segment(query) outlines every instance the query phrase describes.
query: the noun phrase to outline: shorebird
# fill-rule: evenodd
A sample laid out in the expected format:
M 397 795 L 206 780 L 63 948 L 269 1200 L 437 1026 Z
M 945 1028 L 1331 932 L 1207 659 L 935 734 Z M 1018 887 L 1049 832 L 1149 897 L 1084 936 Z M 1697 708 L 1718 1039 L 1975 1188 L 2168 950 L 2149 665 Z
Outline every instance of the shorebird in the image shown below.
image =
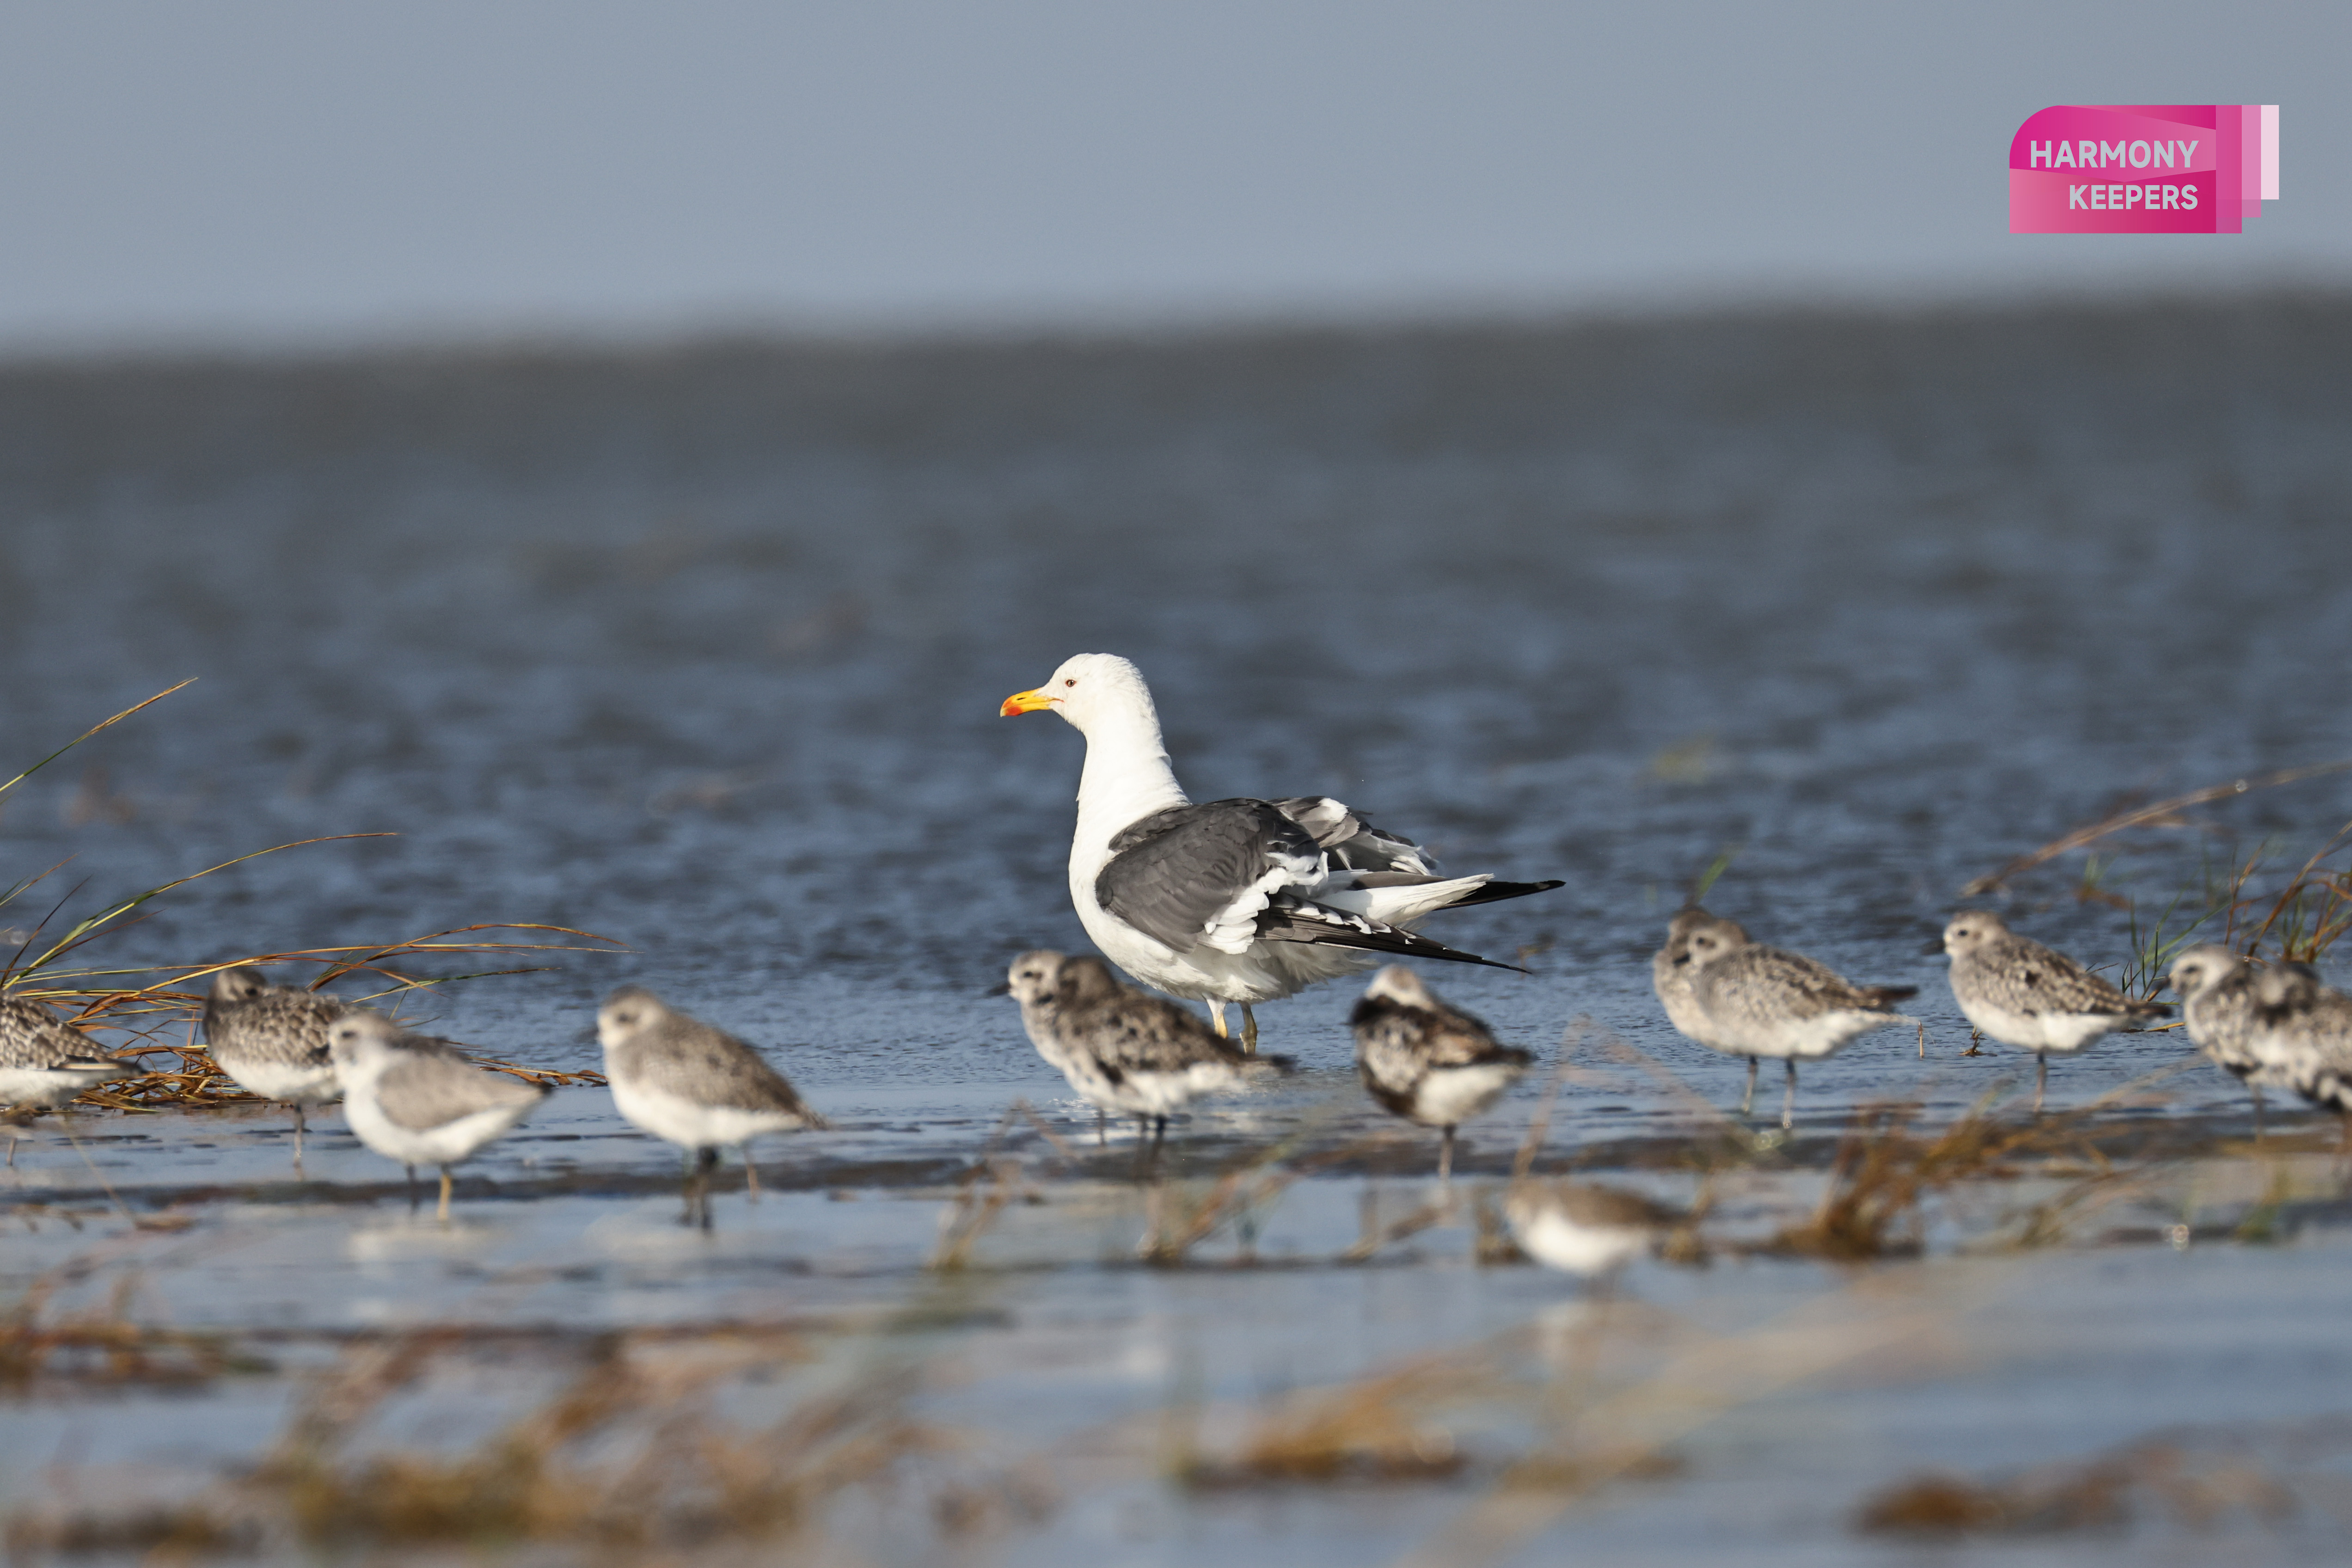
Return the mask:
M 598 1013 L 598 1034 L 614 1102 L 627 1121 L 686 1151 L 690 1216 L 700 1195 L 702 1218 L 708 1220 L 708 1182 L 723 1145 L 737 1147 L 745 1163 L 748 1193 L 757 1198 L 757 1172 L 749 1153 L 750 1141 L 766 1133 L 824 1129 L 830 1124 L 807 1106 L 790 1082 L 751 1046 L 733 1036 L 670 1007 L 648 989 L 632 984 L 613 992 Z
M 466 1063 L 440 1040 L 407 1033 L 388 1017 L 366 1009 L 347 1009 L 328 1028 L 331 1056 L 343 1090 L 344 1114 L 352 1131 L 369 1148 L 404 1165 L 414 1209 L 416 1164 L 438 1165 L 441 1177 L 437 1216 L 447 1220 L 452 1194 L 452 1168 L 513 1128 L 551 1092 L 547 1087 Z
M 1653 987 L 1673 1026 L 1682 1035 L 1709 1048 L 1730 1055 L 1744 1055 L 1717 1030 L 1697 1003 L 1694 983 L 1695 966 L 1690 937 L 1701 931 L 1725 927 L 1727 931 L 1739 931 L 1738 927 L 1693 904 L 1676 912 L 1670 921 L 1666 942 L 1653 955 Z M 1754 1087 L 1754 1059 L 1750 1057 L 1749 1098 Z
M 2181 1000 L 2184 1027 L 2190 1040 L 2213 1062 L 2246 1086 L 2252 1097 L 2258 1132 L 2263 1113 L 2263 1089 L 2294 1089 L 2293 1079 L 2257 1053 L 2256 974 L 2244 959 L 2226 947 L 2211 943 L 2191 947 L 2174 957 L 2168 982 Z
M 294 1113 L 296 1165 L 301 1165 L 308 1107 L 330 1103 L 341 1094 L 327 1038 L 330 1025 L 347 1009 L 338 999 L 310 991 L 272 984 L 259 969 L 239 965 L 215 974 L 204 1015 L 205 1039 L 214 1064 L 241 1088 L 263 1098 L 290 1104 Z
M 2263 971 L 2255 984 L 2254 1051 L 2265 1064 L 2284 1076 L 2305 1099 L 2347 1118 L 2352 1118 L 2352 998 L 2322 984 L 2315 971 L 2303 963 L 2279 963 Z M 2347 1138 L 2352 1138 L 2352 1119 L 2345 1122 Z
M 58 1019 L 45 1005 L 25 998 L 0 996 L 0 1101 L 21 1112 L 28 1108 L 62 1106 L 90 1086 L 106 1079 L 139 1076 L 144 1069 L 133 1062 L 108 1056 L 97 1048 L 88 1036 Z M 13 1168 L 16 1139 L 12 1133 L 5 1164 Z
M 2037 1062 L 2036 1114 L 2043 1108 L 2049 1054 L 2075 1055 L 2109 1032 L 2171 1012 L 2168 1005 L 2126 997 L 2116 986 L 2063 954 L 2011 931 L 1997 913 L 1963 910 L 1948 923 L 1939 947 L 1951 957 L 1949 979 L 1954 997 L 1971 1025 L 1990 1038 L 2035 1053 Z
M 1413 971 L 1394 963 L 1380 970 L 1350 1014 L 1359 1073 L 1368 1092 L 1386 1111 L 1441 1129 L 1440 1182 L 1449 1181 L 1458 1124 L 1490 1109 L 1535 1059 L 1528 1051 L 1498 1044 L 1484 1022 L 1441 1001 Z
M 1718 918 L 1696 926 L 1687 933 L 1693 1003 L 1714 1038 L 1701 1041 L 1748 1059 L 1748 1076 L 1740 1114 L 1751 1110 L 1759 1057 L 1784 1059 L 1787 1083 L 1781 1125 L 1791 1130 L 1799 1059 L 1826 1058 L 1864 1033 L 1914 1020 L 1888 1011 L 1888 1005 L 1916 994 L 1912 986 L 1857 986 L 1814 960 L 1794 952 L 1756 943 L 1738 923 Z
M 1062 1071 L 1075 1091 L 1103 1112 L 1135 1118 L 1155 1152 L 1164 1138 L 1167 1120 L 1200 1094 L 1238 1089 L 1252 1080 L 1291 1071 L 1288 1058 L 1246 1056 L 1186 1008 L 1122 985 L 1104 961 L 1091 955 L 1067 956 L 1042 950 L 1023 954 L 1012 966 L 1008 985 L 1040 1055 Z
M 1254 1004 L 1290 996 L 1306 986 L 1369 969 L 1383 952 L 1475 963 L 1489 962 L 1419 935 L 1411 928 L 1435 910 L 1516 898 L 1560 887 L 1560 881 L 1504 882 L 1486 874 L 1444 879 L 1428 853 L 1328 796 L 1191 802 L 1175 780 L 1150 690 L 1133 663 L 1112 654 L 1079 654 L 1065 661 L 1044 686 L 1005 699 L 1003 715 L 1053 710 L 1082 732 L 1087 741 L 1067 876 L 1073 902 L 1088 935 L 1109 959 L 1135 978 L 1170 995 L 1208 1002 L 1215 1032 L 1225 1035 L 1224 1005 L 1240 1005 L 1244 1052 L 1255 1050 Z
M 1519 1180 L 1511 1186 L 1505 1200 L 1506 1215 L 1520 1247 L 1530 1257 L 1550 1268 L 1588 1277 L 1615 1269 L 1654 1246 L 1666 1232 L 1688 1217 L 1640 1194 L 1597 1184 L 1557 1178 Z

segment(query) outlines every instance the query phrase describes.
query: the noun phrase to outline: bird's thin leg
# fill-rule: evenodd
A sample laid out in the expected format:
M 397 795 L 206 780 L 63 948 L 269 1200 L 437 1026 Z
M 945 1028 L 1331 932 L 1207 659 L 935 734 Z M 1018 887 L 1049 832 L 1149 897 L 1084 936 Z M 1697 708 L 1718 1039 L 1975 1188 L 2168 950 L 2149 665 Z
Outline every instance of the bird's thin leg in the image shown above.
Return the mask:
M 2252 1088 L 2253 1105 L 2253 1115 L 2254 1135 L 2257 1142 L 2263 1140 L 2264 1130 L 2264 1100 L 2261 1087 L 2256 1085 Z
M 1107 1147 L 1107 1110 L 1097 1106 L 1097 1140 L 1098 1147 Z
M 1221 1001 L 1212 1000 L 1208 1002 L 1212 1025 L 1217 1036 L 1221 1038 L 1229 1037 L 1224 1014 L 1225 1004 Z
M 414 1214 L 419 1206 L 420 1200 L 416 1185 L 414 1164 L 404 1164 L 405 1175 L 411 1213 Z
M 1258 1030 L 1251 1005 L 1246 1003 L 1239 1004 L 1243 1023 L 1242 1052 L 1245 1055 L 1255 1055 L 1258 1036 Z
M 1164 1114 L 1154 1117 L 1153 1123 L 1151 1143 L 1152 1153 L 1156 1159 L 1164 1142 L 1164 1136 L 1168 1120 Z
M 1454 1125 L 1446 1125 L 1441 1129 L 1441 1158 L 1438 1174 L 1441 1184 L 1449 1184 L 1451 1166 L 1453 1160 L 1456 1131 Z
M 746 1168 L 748 1201 L 757 1203 L 760 1191 L 755 1165 L 749 1155 L 748 1141 L 738 1148 Z
M 436 1216 L 439 1221 L 446 1224 L 449 1220 L 453 1181 L 450 1166 L 443 1165 L 440 1169 L 440 1190 Z
M 1739 1111 L 1740 1117 L 1745 1118 L 1751 1114 L 1753 1099 L 1757 1082 L 1759 1068 L 1759 1058 L 1751 1056 L 1747 1058 L 1748 1068 L 1746 1088 Z
M 1781 1123 L 1784 1131 L 1793 1131 L 1793 1108 L 1798 1084 L 1798 1070 L 1796 1059 L 1792 1057 L 1786 1059 L 1786 1089 Z
M 303 1104 L 298 1100 L 293 1105 L 295 1122 L 294 1162 L 298 1171 L 302 1164 L 306 1127 L 306 1115 Z
M 2033 1109 L 2037 1116 L 2042 1112 L 2046 1088 L 2047 1067 L 2046 1053 L 2037 1053 L 2037 1081 L 2036 1097 Z

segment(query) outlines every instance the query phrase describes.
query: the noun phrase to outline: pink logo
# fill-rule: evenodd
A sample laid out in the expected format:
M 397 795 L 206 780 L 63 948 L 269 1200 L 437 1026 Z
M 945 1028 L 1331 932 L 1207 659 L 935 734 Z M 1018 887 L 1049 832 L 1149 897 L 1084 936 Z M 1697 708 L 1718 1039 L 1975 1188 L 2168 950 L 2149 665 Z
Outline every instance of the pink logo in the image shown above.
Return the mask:
M 2107 105 L 2049 107 L 2030 117 L 2014 135 L 2010 153 L 2010 228 L 2011 233 L 2239 233 L 2265 200 L 2279 196 L 2279 110 L 2277 105 Z

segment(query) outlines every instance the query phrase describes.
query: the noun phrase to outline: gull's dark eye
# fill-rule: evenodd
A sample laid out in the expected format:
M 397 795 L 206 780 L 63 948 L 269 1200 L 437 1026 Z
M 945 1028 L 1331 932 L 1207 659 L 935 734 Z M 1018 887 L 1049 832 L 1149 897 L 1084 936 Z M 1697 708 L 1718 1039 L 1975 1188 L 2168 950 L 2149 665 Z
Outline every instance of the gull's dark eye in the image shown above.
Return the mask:
M 1065 681 L 1066 688 L 1075 687 L 1076 682 L 1075 678 L 1066 678 Z

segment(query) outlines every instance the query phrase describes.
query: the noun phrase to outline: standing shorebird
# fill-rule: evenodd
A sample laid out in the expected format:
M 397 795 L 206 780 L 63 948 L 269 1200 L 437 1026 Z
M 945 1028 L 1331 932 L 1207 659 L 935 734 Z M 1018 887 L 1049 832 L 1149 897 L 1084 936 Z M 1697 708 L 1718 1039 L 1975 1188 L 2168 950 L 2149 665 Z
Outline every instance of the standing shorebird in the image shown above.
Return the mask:
M 1065 661 L 1045 686 L 1005 699 L 1004 716 L 1051 710 L 1082 732 L 1087 742 L 1067 875 L 1074 905 L 1088 935 L 1110 960 L 1139 981 L 1172 996 L 1207 1001 L 1216 1033 L 1225 1035 L 1224 1005 L 1240 1005 L 1244 1053 L 1255 1050 L 1254 1005 L 1292 995 L 1307 985 L 1368 970 L 1382 952 L 1475 963 L 1489 962 L 1420 936 L 1411 927 L 1441 910 L 1516 898 L 1560 887 L 1560 881 L 1504 882 L 1486 874 L 1442 879 L 1432 856 L 1411 841 L 1382 831 L 1344 804 L 1328 797 L 1191 802 L 1176 782 L 1150 691 L 1134 664 L 1113 654 L 1078 654 Z
M 2304 963 L 2280 963 L 2262 972 L 2255 984 L 2254 1051 L 2266 1066 L 2284 1077 L 2303 1098 L 2345 1117 L 2347 1138 L 2352 1140 L 2352 998 L 2322 984 L 2315 971 Z
M 2259 1055 L 2255 973 L 2244 959 L 2223 945 L 2207 943 L 2187 949 L 2176 956 L 2169 970 L 2168 984 L 2180 999 L 2185 1029 L 2191 1042 L 2217 1065 L 2248 1088 L 2253 1101 L 2256 1130 L 2262 1129 L 2264 1089 L 2294 1089 L 2293 1079 Z
M 1990 1038 L 2033 1052 L 2037 1058 L 2036 1114 L 2043 1108 L 2049 1055 L 2075 1055 L 2109 1032 L 2170 1013 L 2168 1005 L 2127 998 L 2112 984 L 2044 945 L 2012 932 L 1997 914 L 1981 910 L 1962 910 L 1948 923 L 1940 946 L 1951 957 L 1949 978 L 1954 997 L 1971 1025 Z
M 1561 1178 L 1528 1179 L 1515 1182 L 1506 1196 L 1505 1212 L 1517 1243 L 1528 1255 L 1548 1267 L 1587 1277 L 1614 1270 L 1656 1245 L 1665 1233 L 1690 1217 L 1635 1193 L 1601 1184 Z
M 1155 1154 L 1164 1138 L 1167 1121 L 1200 1094 L 1241 1089 L 1249 1081 L 1288 1073 L 1292 1064 L 1286 1057 L 1248 1057 L 1181 1005 L 1124 986 L 1100 958 L 1039 951 L 1022 955 L 1012 966 L 1009 986 L 1041 1056 L 1062 1071 L 1073 1089 L 1102 1112 L 1134 1118 L 1150 1136 L 1149 1152 Z
M 330 1050 L 329 1026 L 347 1010 L 338 999 L 313 992 L 272 984 L 258 968 L 239 965 L 215 974 L 204 1015 L 205 1039 L 214 1063 L 242 1089 L 266 1099 L 290 1104 L 294 1113 L 294 1162 L 301 1165 L 309 1107 L 331 1103 L 341 1091 Z
M 746 1166 L 747 1192 L 756 1200 L 759 1184 L 748 1144 L 764 1133 L 825 1129 L 829 1123 L 807 1106 L 790 1082 L 745 1041 L 668 1006 L 646 988 L 631 984 L 613 992 L 598 1013 L 598 1034 L 614 1102 L 627 1121 L 686 1151 L 688 1217 L 709 1221 L 708 1186 L 723 1146 L 737 1147 Z
M 60 1021 L 46 1006 L 25 998 L 0 996 L 0 1101 L 21 1112 L 30 1108 L 61 1106 L 89 1087 L 107 1079 L 139 1076 L 144 1069 L 132 1062 L 113 1058 L 97 1049 L 88 1036 Z M 13 1167 L 16 1139 L 12 1132 L 5 1165 Z
M 1732 922 L 1716 917 L 1696 904 L 1679 910 L 1670 921 L 1666 942 L 1653 956 L 1653 988 L 1674 1027 L 1686 1037 L 1711 1049 L 1732 1055 L 1745 1054 L 1715 1026 L 1697 1001 L 1695 987 L 1696 958 L 1690 939 L 1701 931 L 1720 931 L 1727 941 L 1734 931 L 1742 942 L 1746 933 Z M 1741 1107 L 1744 1115 L 1752 1102 L 1756 1060 L 1749 1057 L 1748 1100 Z
M 404 1165 L 413 1209 L 415 1205 L 415 1167 L 421 1163 L 439 1166 L 440 1185 L 437 1217 L 449 1218 L 453 1167 L 509 1131 L 551 1091 L 545 1086 L 473 1066 L 458 1058 L 443 1041 L 404 1032 L 394 1021 L 368 1009 L 347 1009 L 328 1028 L 331 1056 L 341 1085 L 345 1118 L 353 1133 L 369 1148 Z
M 1752 1106 L 1759 1058 L 1766 1056 L 1785 1060 L 1786 1084 L 1781 1126 L 1792 1130 L 1799 1059 L 1825 1059 L 1865 1032 L 1916 1021 L 1887 1010 L 1889 1005 L 1916 994 L 1912 986 L 1856 986 L 1813 959 L 1755 942 L 1737 922 L 1716 918 L 1692 930 L 1687 935 L 1693 1003 L 1714 1038 L 1701 1041 L 1748 1059 L 1748 1086 L 1740 1114 L 1747 1115 Z
M 1379 971 L 1350 1015 L 1359 1073 L 1368 1092 L 1386 1111 L 1441 1129 L 1440 1182 L 1449 1181 L 1458 1124 L 1488 1110 L 1535 1060 L 1529 1051 L 1500 1045 L 1481 1020 L 1443 1003 L 1412 970 L 1392 963 Z

